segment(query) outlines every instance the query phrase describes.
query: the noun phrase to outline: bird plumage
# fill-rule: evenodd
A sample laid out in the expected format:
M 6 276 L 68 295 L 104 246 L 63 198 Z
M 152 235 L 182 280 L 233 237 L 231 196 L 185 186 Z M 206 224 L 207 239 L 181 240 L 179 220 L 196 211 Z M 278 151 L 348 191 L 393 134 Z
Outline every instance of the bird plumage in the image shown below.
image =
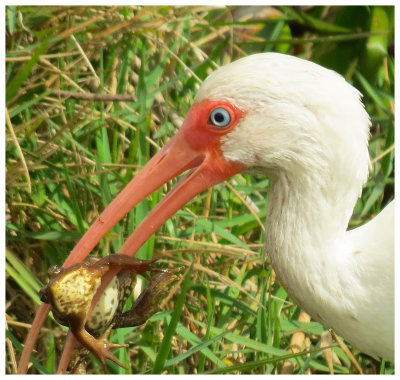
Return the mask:
M 221 139 L 221 149 L 226 160 L 244 164 L 249 170 L 262 172 L 271 178 L 271 192 L 269 200 L 265 244 L 265 248 L 279 279 L 291 297 L 315 319 L 328 327 L 333 327 L 345 338 L 367 353 L 393 359 L 394 349 L 393 270 L 393 206 L 365 226 L 349 232 L 345 232 L 355 204 L 367 179 L 369 166 L 368 140 L 370 120 L 361 102 L 361 94 L 336 73 L 310 62 L 294 57 L 273 53 L 264 53 L 243 58 L 212 73 L 202 85 L 194 103 L 206 100 L 224 100 L 241 109 L 245 114 L 236 127 Z

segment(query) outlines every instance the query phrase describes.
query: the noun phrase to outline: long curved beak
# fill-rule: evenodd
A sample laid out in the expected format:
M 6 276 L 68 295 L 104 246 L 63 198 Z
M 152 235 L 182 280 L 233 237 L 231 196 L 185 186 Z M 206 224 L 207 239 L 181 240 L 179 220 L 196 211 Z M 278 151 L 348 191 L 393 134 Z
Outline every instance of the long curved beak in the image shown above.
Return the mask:
M 241 165 L 226 161 L 218 148 L 213 147 L 206 150 L 197 150 L 191 147 L 185 138 L 185 123 L 181 129 L 145 166 L 109 205 L 92 225 L 75 247 L 63 266 L 69 266 L 84 259 L 111 228 L 142 200 L 173 178 L 188 170 L 189 171 L 168 194 L 148 215 L 124 244 L 119 253 L 134 255 L 144 242 L 172 215 L 197 194 L 243 170 Z

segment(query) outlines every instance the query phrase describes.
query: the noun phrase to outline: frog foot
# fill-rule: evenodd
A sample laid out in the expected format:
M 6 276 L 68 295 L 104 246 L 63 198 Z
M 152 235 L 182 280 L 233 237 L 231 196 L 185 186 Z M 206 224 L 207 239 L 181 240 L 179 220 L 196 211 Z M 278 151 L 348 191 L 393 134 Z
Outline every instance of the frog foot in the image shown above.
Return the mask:
M 106 373 L 105 359 L 111 360 L 124 369 L 129 369 L 119 361 L 110 351 L 110 349 L 119 348 L 126 348 L 130 346 L 127 344 L 117 344 L 111 343 L 107 340 L 111 331 L 114 326 L 112 323 L 97 341 L 96 339 L 96 349 L 92 352 L 97 356 L 101 362 Z
M 110 351 L 110 349 L 119 348 L 125 348 L 130 346 L 127 344 L 114 344 L 109 342 L 105 339 L 99 339 L 97 342 L 96 346 L 92 352 L 96 355 L 102 364 L 105 372 L 107 373 L 105 360 L 108 359 L 114 362 L 121 367 L 125 369 L 129 369 L 119 361 Z
M 114 344 L 107 341 L 108 337 L 113 325 L 111 324 L 105 332 L 97 339 L 91 335 L 84 329 L 81 330 L 74 334 L 78 341 L 98 358 L 102 364 L 105 373 L 107 373 L 106 364 L 106 358 L 114 362 L 123 368 L 129 369 L 121 363 L 110 351 L 110 349 L 127 347 L 130 345 L 124 344 L 125 345 Z

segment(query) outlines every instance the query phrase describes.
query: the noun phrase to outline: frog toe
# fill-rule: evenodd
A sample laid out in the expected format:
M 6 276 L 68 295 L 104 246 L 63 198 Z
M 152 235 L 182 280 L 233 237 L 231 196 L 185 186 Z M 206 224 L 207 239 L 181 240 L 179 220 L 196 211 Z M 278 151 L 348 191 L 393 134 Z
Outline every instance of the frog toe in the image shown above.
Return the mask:
M 115 348 L 127 347 L 127 345 L 119 345 L 106 342 L 99 341 L 98 343 L 99 343 L 96 348 L 93 352 L 98 358 L 102 364 L 105 371 L 106 372 L 107 372 L 106 368 L 106 364 L 105 360 L 108 359 L 112 361 L 121 367 L 125 369 L 129 369 L 119 361 L 110 351 L 110 349 Z

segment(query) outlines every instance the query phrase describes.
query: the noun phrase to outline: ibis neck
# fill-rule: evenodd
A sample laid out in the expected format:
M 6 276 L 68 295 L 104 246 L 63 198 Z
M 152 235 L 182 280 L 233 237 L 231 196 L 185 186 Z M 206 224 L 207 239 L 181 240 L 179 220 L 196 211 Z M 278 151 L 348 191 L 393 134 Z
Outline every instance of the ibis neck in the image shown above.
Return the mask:
M 342 256 L 346 229 L 357 195 L 344 197 L 348 189 L 330 188 L 331 182 L 326 172 L 321 178 L 321 173 L 313 178 L 310 174 L 302 178 L 281 172 L 277 177 L 271 176 L 271 188 L 268 209 L 265 248 L 268 256 L 280 282 L 294 300 L 298 304 L 315 318 L 323 323 L 326 319 L 314 305 L 318 303 L 318 298 L 325 304 L 334 307 L 339 303 L 337 284 L 341 284 L 346 275 L 343 266 L 347 268 L 352 264 L 346 262 L 346 254 Z M 329 313 L 330 306 L 324 310 Z M 342 306 L 347 307 L 343 302 Z

